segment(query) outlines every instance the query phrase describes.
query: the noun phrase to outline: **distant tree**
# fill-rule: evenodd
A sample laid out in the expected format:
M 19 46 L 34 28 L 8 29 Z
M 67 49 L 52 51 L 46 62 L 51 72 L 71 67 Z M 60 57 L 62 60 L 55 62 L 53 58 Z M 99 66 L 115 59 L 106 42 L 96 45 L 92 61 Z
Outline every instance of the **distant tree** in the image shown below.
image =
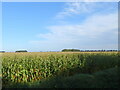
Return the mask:
M 63 49 L 62 52 L 80 52 L 80 50 L 78 49 Z
M 0 53 L 5 53 L 5 51 L 0 51 Z
M 14 51 L 17 52 L 27 52 L 27 50 L 16 50 L 18 51 Z

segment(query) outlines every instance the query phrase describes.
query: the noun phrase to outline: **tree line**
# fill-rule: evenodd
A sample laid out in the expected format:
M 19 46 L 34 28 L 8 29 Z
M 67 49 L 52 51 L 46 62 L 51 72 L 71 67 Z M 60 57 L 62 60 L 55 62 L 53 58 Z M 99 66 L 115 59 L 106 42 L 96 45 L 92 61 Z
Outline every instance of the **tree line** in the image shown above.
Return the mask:
M 119 50 L 85 50 L 73 49 L 63 49 L 62 52 L 70 52 L 68 51 L 73 52 L 115 52 Z
M 120 51 L 120 50 L 85 50 L 73 49 L 64 49 L 60 51 L 63 52 L 115 52 Z M 29 52 L 26 50 L 19 50 L 15 51 L 16 53 L 23 52 Z M 0 51 L 0 53 L 5 53 L 5 51 Z M 59 52 L 58 50 L 57 52 Z

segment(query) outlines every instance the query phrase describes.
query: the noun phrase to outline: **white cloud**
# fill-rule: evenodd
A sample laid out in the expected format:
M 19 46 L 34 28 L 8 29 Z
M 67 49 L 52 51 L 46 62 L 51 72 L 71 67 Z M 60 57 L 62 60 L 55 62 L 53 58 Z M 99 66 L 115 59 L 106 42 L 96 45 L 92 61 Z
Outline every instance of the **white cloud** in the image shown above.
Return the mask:
M 60 18 L 60 19 L 65 17 L 66 16 L 71 16 L 73 14 L 88 13 L 91 12 L 93 10 L 95 3 L 87 2 L 73 2 L 75 3 L 71 2 L 69 2 L 65 4 L 65 9 L 64 7 L 63 11 L 59 12 L 56 16 L 56 18 Z
M 83 1 L 90 2 L 119 2 L 119 0 L 85 0 Z
M 109 12 L 106 10 L 113 11 L 116 9 L 117 9 L 117 3 L 116 6 L 112 6 L 114 5 L 110 3 L 106 3 L 100 2 L 102 3 L 101 5 L 99 1 L 99 3 L 97 2 L 67 2 L 69 3 L 65 3 L 65 5 L 62 11 L 57 14 L 56 17 L 58 19 L 64 19 L 65 17 L 77 15 L 86 14 L 95 14 L 97 11 L 97 13 L 101 13 L 101 11 L 105 13 L 105 12 Z M 106 5 L 107 8 L 105 8 Z
M 66 16 L 78 15 L 82 14 L 86 15 L 90 13 L 92 13 L 91 16 L 87 16 L 87 18 L 83 20 L 84 21 L 76 24 L 67 24 L 67 22 L 64 26 L 64 24 L 49 26 L 47 28 L 49 31 L 49 33 L 36 35 L 40 37 L 38 38 L 43 38 L 43 40 L 34 41 L 36 40 L 30 41 L 30 43 L 34 44 L 36 48 L 39 47 L 40 47 L 44 50 L 60 50 L 64 48 L 68 48 L 91 49 L 117 49 L 118 39 L 118 15 L 117 8 L 113 7 L 113 4 L 110 5 L 109 3 L 99 4 L 88 2 L 77 2 L 73 3 L 67 3 L 65 7 L 62 12 L 58 13 L 56 17 L 59 19 L 64 18 L 68 17 Z M 108 8 L 104 9 L 104 6 L 109 6 Z M 65 22 L 65 20 L 62 20 L 62 22 Z M 114 12 L 110 12 L 114 10 Z M 97 13 L 95 11 L 96 9 Z
M 118 17 L 117 13 L 113 13 L 115 14 L 103 15 L 96 15 L 89 17 L 86 21 L 85 20 L 83 24 L 71 25 L 65 25 L 51 26 L 47 28 L 49 29 L 51 33 L 44 34 L 40 34 L 40 38 L 41 37 L 48 39 L 51 37 L 52 38 L 56 37 L 54 36 L 59 37 L 67 37 L 65 36 L 69 37 L 67 36 L 74 38 L 72 37 L 81 36 L 86 36 L 90 37 L 90 38 L 94 36 L 94 37 L 98 37 L 98 35 L 105 33 L 103 32 L 108 32 L 112 31 L 113 32 L 117 32 L 118 25 L 117 23 Z
M 50 49 L 67 48 L 95 48 L 93 49 L 97 48 L 99 49 L 104 47 L 105 48 L 110 48 L 110 47 L 111 46 L 115 46 L 111 48 L 117 48 L 117 41 L 118 33 L 117 35 L 118 29 L 118 15 L 116 11 L 116 13 L 110 14 L 104 14 L 94 15 L 85 20 L 82 24 L 70 25 L 61 25 L 49 26 L 48 29 L 51 32 L 49 33 L 43 34 L 39 34 L 40 39 L 41 38 L 43 38 L 46 40 L 36 41 L 31 41 L 31 43 L 37 46 L 41 47 L 45 49 Z M 91 43 L 92 42 L 94 43 Z

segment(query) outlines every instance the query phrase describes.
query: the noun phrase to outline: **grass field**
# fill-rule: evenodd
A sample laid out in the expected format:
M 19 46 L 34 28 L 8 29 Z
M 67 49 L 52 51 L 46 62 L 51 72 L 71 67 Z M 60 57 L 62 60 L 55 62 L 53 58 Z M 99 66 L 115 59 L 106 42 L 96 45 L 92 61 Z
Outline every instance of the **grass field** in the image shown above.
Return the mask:
M 102 87 L 102 88 L 106 87 L 110 87 L 115 88 L 119 87 L 118 83 L 119 77 L 118 72 L 119 68 L 118 61 L 118 53 L 116 52 L 26 52 L 24 53 L 2 53 L 2 84 L 3 88 L 8 87 L 14 87 L 21 88 L 19 87 L 28 88 L 36 87 L 41 88 L 66 88 L 77 88 L 75 87 L 82 88 L 89 88 Z

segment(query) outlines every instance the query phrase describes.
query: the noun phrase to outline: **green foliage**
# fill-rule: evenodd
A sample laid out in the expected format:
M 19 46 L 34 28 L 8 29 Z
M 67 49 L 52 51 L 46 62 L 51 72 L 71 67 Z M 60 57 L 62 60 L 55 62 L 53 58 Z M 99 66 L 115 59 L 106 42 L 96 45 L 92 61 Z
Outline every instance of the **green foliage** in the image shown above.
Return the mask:
M 78 49 L 63 49 L 62 52 L 80 52 L 80 50 Z
M 119 83 L 120 78 L 119 77 L 118 72 L 118 68 L 116 67 L 117 68 L 112 68 L 101 71 L 91 74 L 76 74 L 72 76 L 65 77 L 57 76 L 53 78 L 51 78 L 47 80 L 40 83 L 39 82 L 39 86 L 38 84 L 37 87 L 44 88 L 120 88 Z
M 34 83 L 32 87 L 38 87 L 43 86 L 50 87 L 62 87 L 60 86 L 67 87 L 80 87 L 78 84 L 79 83 L 80 83 L 82 88 L 83 87 L 85 87 L 85 83 L 88 85 L 95 82 L 93 80 L 92 82 L 93 76 L 89 75 L 96 72 L 111 68 L 115 68 L 119 66 L 118 63 L 118 53 L 66 53 L 41 55 L 41 52 L 40 54 L 26 53 L 20 53 L 8 54 L 4 53 L 2 57 L 2 79 L 3 87 L 15 87 L 16 85 L 26 87 L 31 87 L 25 85 L 29 85 L 24 83 L 30 83 L 39 82 L 35 85 Z M 49 86 L 48 86 L 49 82 L 47 84 L 46 80 L 50 80 L 53 84 Z M 75 80 L 77 84 L 73 85 L 72 84 L 73 83 L 69 81 L 69 80 L 73 81 L 74 84 Z M 75 75 L 75 74 L 80 74 L 80 76 L 71 77 Z M 62 77 L 68 77 L 68 79 L 67 78 L 63 80 Z M 98 77 L 98 75 L 98 74 L 94 74 L 94 76 Z M 100 80 L 100 78 L 96 78 L 96 80 Z M 42 82 L 45 81 L 45 83 L 41 83 L 40 85 L 40 82 Z M 114 71 L 111 71 L 111 75 L 112 73 Z M 99 75 L 103 75 L 104 74 L 100 74 Z M 89 83 L 87 84 L 87 82 L 91 82 Z M 76 80 L 79 79 L 78 80 L 77 82 Z M 115 85 L 111 86 L 114 87 L 114 86 Z M 101 86 L 102 88 L 102 83 Z M 98 87 L 100 86 L 95 86 Z M 51 78 L 52 76 L 52 80 Z
M 0 51 L 0 53 L 5 53 L 5 51 Z
M 17 52 L 27 52 L 27 50 L 17 50 L 19 51 L 14 51 Z
M 20 87 L 25 88 L 120 88 L 119 83 L 120 78 L 118 73 L 118 69 L 120 69 L 120 68 L 114 67 L 116 68 L 112 68 L 101 71 L 91 74 L 77 74 L 70 76 L 65 77 L 60 75 L 59 75 L 45 79 L 31 83 L 27 84 L 29 83 L 20 83 L 12 84 L 11 88 L 22 88 Z

